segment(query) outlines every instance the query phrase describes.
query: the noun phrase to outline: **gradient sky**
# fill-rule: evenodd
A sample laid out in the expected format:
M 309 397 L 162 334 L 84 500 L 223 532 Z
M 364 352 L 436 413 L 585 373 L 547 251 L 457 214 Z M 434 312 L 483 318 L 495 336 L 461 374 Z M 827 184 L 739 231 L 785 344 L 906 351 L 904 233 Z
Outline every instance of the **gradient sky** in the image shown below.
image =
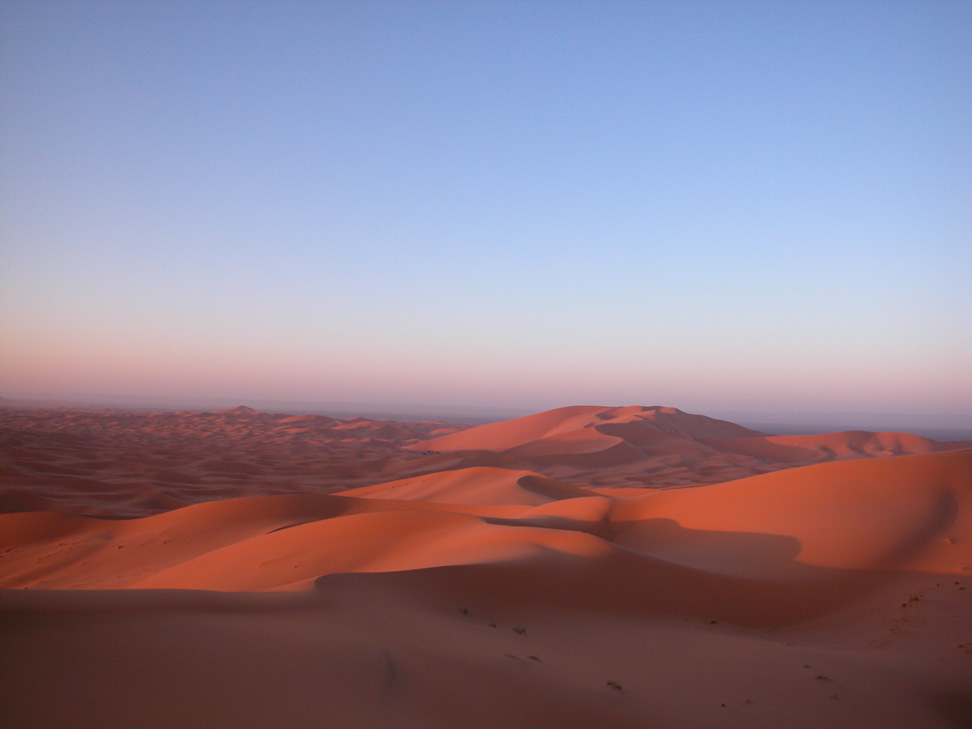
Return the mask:
M 697 412 L 816 410 L 972 414 L 972 3 L 966 2 L 121 2 L 4 2 L 0 4 L 0 320 L 3 396 L 209 397 L 512 407 L 537 410 L 568 404 L 666 404 Z

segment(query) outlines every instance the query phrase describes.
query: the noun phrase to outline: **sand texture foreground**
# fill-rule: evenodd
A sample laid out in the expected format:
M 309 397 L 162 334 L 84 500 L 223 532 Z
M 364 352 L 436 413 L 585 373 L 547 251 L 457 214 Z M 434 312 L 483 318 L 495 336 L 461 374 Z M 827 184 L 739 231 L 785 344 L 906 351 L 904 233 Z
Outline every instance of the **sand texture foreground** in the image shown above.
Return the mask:
M 972 443 L 940 443 L 909 434 L 851 432 L 809 436 L 774 436 L 670 408 L 571 407 L 475 428 L 437 422 L 414 423 L 265 414 L 242 408 L 212 413 L 133 413 L 103 410 L 3 410 L 0 425 L 0 727 L 479 727 L 488 728 L 689 727 L 972 727 Z

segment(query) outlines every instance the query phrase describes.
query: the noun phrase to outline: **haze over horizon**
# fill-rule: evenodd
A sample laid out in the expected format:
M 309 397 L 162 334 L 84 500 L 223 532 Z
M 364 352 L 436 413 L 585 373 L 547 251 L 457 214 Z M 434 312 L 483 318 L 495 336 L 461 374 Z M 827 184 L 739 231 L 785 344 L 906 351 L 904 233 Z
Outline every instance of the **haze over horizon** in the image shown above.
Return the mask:
M 577 404 L 661 404 L 701 413 L 898 413 L 935 416 L 972 426 L 972 177 L 972 4 L 957 2 L 739 3 L 19 2 L 0 3 L 0 316 L 2 397 L 101 397 L 135 400 L 346 402 L 530 411 Z

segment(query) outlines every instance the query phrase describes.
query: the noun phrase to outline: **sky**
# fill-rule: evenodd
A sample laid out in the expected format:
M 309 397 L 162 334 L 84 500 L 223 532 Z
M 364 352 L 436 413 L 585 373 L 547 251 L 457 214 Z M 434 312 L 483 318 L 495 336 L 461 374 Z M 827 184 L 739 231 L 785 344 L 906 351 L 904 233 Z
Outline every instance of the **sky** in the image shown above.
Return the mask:
M 229 2 L 61 2 L 3 0 L 0 14 L 0 395 L 12 397 L 218 398 L 544 409 L 571 404 L 664 404 L 695 412 L 892 412 L 972 418 L 972 2 L 874 2 Z

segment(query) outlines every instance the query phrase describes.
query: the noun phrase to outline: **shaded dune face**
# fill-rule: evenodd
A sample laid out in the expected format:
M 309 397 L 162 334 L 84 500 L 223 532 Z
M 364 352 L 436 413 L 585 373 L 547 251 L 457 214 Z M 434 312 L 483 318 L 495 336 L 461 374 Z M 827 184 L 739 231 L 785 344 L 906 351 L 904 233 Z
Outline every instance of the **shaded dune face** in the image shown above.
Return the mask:
M 727 726 L 948 728 L 971 725 L 972 636 L 966 636 L 972 593 L 972 449 L 903 434 L 850 432 L 811 436 L 772 436 L 671 408 L 565 408 L 482 427 L 264 414 L 241 407 L 214 413 L 123 414 L 110 412 L 20 414 L 1 425 L 6 439 L 0 536 L 0 725 L 14 727 L 277 726 L 546 728 Z

